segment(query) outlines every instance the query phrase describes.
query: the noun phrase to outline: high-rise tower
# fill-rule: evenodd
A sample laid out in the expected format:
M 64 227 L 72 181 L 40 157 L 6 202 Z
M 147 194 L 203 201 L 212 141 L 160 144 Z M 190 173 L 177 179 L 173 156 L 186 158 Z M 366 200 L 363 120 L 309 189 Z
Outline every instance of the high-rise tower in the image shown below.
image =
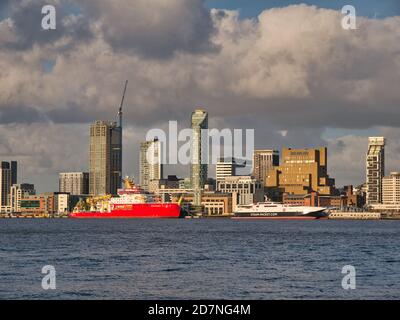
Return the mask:
M 121 158 L 122 154 L 121 136 L 121 131 L 116 122 L 96 121 L 90 128 L 90 157 L 89 188 L 90 195 L 96 195 L 117 194 L 117 189 L 121 186 L 122 168 L 122 162 Z
M 369 140 L 368 150 L 366 158 L 366 179 L 367 189 L 366 202 L 368 205 L 373 204 L 377 204 L 382 203 L 382 180 L 385 174 L 385 149 L 386 139 L 383 137 L 370 137 Z
M 202 129 L 208 129 L 208 114 L 205 110 L 201 109 L 197 109 L 192 113 L 191 118 L 191 127 L 193 132 L 192 141 L 192 146 L 191 153 L 192 157 L 191 162 L 191 184 L 195 194 L 194 200 L 194 204 L 197 206 L 201 205 L 201 190 L 204 186 L 207 179 L 208 170 L 208 166 L 202 156 L 208 151 L 204 149 L 207 144 L 207 141 L 202 141 Z
M 5 207 L 10 205 L 10 193 L 12 176 L 10 163 L 8 162 L 4 162 L 4 161 L 0 163 L 0 207 Z
M 17 162 L 15 161 L 7 162 L 3 160 L 0 164 L 0 213 L 8 209 L 11 205 L 11 199 L 10 201 L 11 193 L 11 189 L 12 185 L 17 183 Z
M 148 190 L 149 184 L 151 180 L 159 180 L 163 178 L 163 166 L 161 162 L 161 143 L 157 138 L 152 141 L 148 141 L 141 143 L 140 152 L 140 185 L 144 190 Z

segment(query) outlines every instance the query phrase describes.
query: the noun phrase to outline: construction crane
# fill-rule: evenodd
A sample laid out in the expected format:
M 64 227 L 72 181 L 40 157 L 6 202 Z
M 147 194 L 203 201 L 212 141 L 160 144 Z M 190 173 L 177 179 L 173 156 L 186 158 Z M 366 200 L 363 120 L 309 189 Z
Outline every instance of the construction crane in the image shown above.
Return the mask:
M 123 150 L 122 146 L 123 142 L 123 122 L 122 118 L 123 114 L 123 106 L 125 98 L 126 90 L 127 90 L 128 80 L 126 80 L 125 85 L 123 92 L 122 98 L 119 109 L 118 113 L 119 121 L 119 130 L 120 138 L 119 136 L 120 152 L 120 160 L 119 158 L 120 164 L 120 171 L 119 182 L 119 186 L 121 186 L 122 182 L 122 160 L 123 154 L 122 150 Z
M 125 85 L 123 92 L 121 103 L 120 105 L 118 114 L 119 118 L 119 126 L 121 129 L 121 140 L 122 138 L 122 124 L 123 106 L 125 98 L 126 91 L 128 83 L 128 80 L 126 80 Z

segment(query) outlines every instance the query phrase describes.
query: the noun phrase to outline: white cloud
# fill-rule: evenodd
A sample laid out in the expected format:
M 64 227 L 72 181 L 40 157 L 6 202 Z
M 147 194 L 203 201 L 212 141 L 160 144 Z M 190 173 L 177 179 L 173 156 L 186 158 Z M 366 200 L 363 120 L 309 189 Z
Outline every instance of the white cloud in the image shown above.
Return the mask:
M 195 53 L 199 53 L 213 49 L 209 40 L 213 26 L 208 10 L 204 8 L 202 0 L 154 0 L 150 1 L 144 0 L 115 0 L 111 2 L 107 0 L 97 0 L 95 1 L 87 1 L 85 5 L 88 13 L 93 15 L 106 41 L 117 51 L 138 54 L 143 58 L 168 58 L 181 51 Z

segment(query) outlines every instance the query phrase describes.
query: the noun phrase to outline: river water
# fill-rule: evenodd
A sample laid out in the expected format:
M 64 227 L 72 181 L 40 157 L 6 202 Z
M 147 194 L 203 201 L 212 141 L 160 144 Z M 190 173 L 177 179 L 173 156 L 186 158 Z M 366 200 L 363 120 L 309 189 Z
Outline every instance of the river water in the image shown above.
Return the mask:
M 241 221 L 225 219 L 128 220 L 21 219 L 0 219 L 0 299 L 400 299 L 400 221 Z M 56 290 L 46 290 L 42 289 L 42 268 L 46 265 L 54 266 L 56 273 Z M 342 268 L 347 265 L 354 266 L 356 273 L 356 290 L 344 290 L 342 286 Z

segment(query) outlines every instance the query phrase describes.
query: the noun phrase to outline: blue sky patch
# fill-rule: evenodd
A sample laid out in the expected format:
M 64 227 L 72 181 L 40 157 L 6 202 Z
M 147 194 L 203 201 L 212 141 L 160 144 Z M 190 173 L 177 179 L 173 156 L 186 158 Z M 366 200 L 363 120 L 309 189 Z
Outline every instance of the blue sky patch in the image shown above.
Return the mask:
M 207 0 L 206 3 L 207 7 L 211 8 L 226 9 L 239 9 L 241 18 L 249 18 L 256 17 L 264 10 L 276 7 L 284 7 L 290 5 L 303 3 L 310 5 L 315 5 L 322 8 L 327 8 L 335 10 L 341 10 L 342 7 L 346 5 L 353 5 L 356 9 L 357 15 L 373 18 L 381 19 L 386 17 L 400 15 L 400 0 L 316 0 L 304 0 L 302 1 L 294 0 L 216 0 Z

